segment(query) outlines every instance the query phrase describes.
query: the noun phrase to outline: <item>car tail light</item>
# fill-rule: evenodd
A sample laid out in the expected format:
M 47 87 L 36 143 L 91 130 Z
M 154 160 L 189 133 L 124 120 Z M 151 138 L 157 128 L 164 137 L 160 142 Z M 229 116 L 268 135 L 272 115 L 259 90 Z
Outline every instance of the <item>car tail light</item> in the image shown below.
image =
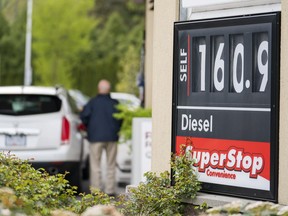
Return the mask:
M 61 144 L 67 144 L 69 143 L 70 135 L 70 124 L 66 117 L 63 117 L 62 120 L 62 125 L 61 140 Z

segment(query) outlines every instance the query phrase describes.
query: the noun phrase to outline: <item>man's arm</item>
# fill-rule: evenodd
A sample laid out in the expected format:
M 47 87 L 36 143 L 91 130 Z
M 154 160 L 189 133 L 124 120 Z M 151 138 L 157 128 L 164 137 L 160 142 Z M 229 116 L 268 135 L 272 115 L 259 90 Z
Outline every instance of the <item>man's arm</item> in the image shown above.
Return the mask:
M 91 113 L 91 102 L 89 101 L 84 107 L 82 112 L 80 113 L 80 117 L 83 123 L 87 128 L 89 121 L 89 120 Z

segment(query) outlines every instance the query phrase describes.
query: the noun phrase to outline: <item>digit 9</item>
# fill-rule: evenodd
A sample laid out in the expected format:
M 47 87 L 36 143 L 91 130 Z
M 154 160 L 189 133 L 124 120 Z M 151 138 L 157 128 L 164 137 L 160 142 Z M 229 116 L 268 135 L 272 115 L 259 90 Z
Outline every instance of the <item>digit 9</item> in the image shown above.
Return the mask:
M 269 86 L 268 84 L 269 78 L 269 46 L 268 33 L 264 32 L 262 33 L 254 33 L 253 36 L 253 88 L 253 92 L 265 92 Z

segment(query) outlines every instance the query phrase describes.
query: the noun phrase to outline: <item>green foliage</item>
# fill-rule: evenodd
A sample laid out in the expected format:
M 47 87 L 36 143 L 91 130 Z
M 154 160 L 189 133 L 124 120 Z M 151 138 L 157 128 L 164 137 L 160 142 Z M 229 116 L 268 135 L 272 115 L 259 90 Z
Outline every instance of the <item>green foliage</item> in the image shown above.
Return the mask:
M 23 212 L 29 215 L 37 214 L 44 215 L 50 215 L 50 212 L 55 209 L 63 209 L 75 211 L 77 213 L 82 213 L 89 206 L 100 204 L 108 204 L 113 200 L 105 194 L 97 190 L 92 190 L 91 194 L 80 194 L 81 200 L 77 199 L 76 192 L 77 187 L 71 187 L 63 174 L 50 175 L 42 169 L 35 170 L 28 161 L 23 161 L 17 158 L 13 155 L 0 153 L 0 188 L 2 188 L 0 191 L 0 207 L 9 208 L 10 210 Z
M 51 0 L 47 1 L 39 0 L 33 0 L 32 45 L 32 61 L 33 85 L 51 85 L 60 84 L 68 88 L 75 88 L 90 96 L 95 95 L 99 79 L 107 79 L 111 81 L 113 91 L 123 91 L 134 94 L 138 93 L 136 78 L 140 68 L 140 51 L 143 43 L 145 3 L 138 3 L 133 0 L 120 1 L 108 0 Z M 12 0 L 0 0 L 1 9 L 0 20 L 1 27 L 0 34 L 0 85 L 18 85 L 23 84 L 24 72 L 26 17 L 26 1 Z M 3 12 L 6 19 L 1 18 Z
M 4 16 L 0 12 L 0 24 L 1 28 L 0 35 L 0 85 L 18 85 L 23 84 L 24 71 L 25 37 L 25 15 L 24 11 L 17 16 L 16 15 L 14 22 L 8 23 Z
M 86 194 L 80 193 L 79 196 L 81 198 L 74 202 L 74 204 L 67 207 L 67 209 L 78 214 L 80 214 L 84 212 L 87 208 L 96 205 L 106 205 L 111 203 L 114 199 L 114 197 L 110 197 L 106 194 L 96 189 L 91 188 L 91 192 L 90 194 Z
M 0 26 L 1 24 L 0 33 L 0 38 L 1 38 L 6 34 L 7 34 L 9 30 L 9 26 L 7 21 L 3 15 L 4 14 L 0 13 Z
M 171 178 L 168 170 L 162 173 L 158 176 L 152 172 L 145 172 L 146 182 L 141 182 L 138 187 L 131 188 L 127 197 L 123 197 L 123 207 L 122 212 L 126 215 L 141 215 L 145 216 L 162 215 L 183 215 L 185 204 L 181 201 L 188 198 L 195 198 L 197 191 L 199 191 L 201 187 L 194 169 L 193 166 L 194 161 L 189 159 L 186 155 L 181 155 L 177 156 L 172 156 L 171 164 L 172 174 L 173 172 L 174 185 L 171 185 Z
M 122 125 L 119 134 L 123 142 L 128 141 L 126 140 L 131 140 L 132 136 L 132 122 L 134 117 L 150 117 L 152 116 L 152 112 L 151 109 L 146 109 L 141 107 L 134 109 L 128 106 L 123 104 L 119 104 L 116 108 L 120 111 L 118 113 L 114 114 L 114 116 L 117 120 L 118 119 L 122 120 Z
M 18 17 L 19 15 L 22 16 L 23 12 L 24 11 L 26 10 L 27 2 L 28 1 L 10 0 L 0 0 L 0 9 L 3 14 L 7 20 L 10 24 L 15 22 L 19 17 Z M 25 37 L 25 34 L 24 35 Z
M 133 1 L 135 0 L 120 1 L 106 0 L 95 0 L 95 4 L 92 13 L 98 24 L 96 28 L 92 31 L 91 38 L 91 49 L 80 56 L 78 58 L 73 64 L 73 72 L 78 80 L 74 83 L 75 87 L 81 90 L 86 94 L 90 96 L 94 95 L 96 91 L 96 86 L 99 80 L 104 78 L 110 80 L 112 87 L 112 91 L 122 91 L 130 93 L 137 94 L 136 76 L 139 71 L 140 52 L 143 41 L 144 23 L 145 5 L 144 3 L 138 4 Z
M 143 19 L 144 12 L 145 10 L 145 5 L 143 0 L 143 3 L 138 3 L 134 0 L 117 1 L 113 0 L 95 0 L 95 4 L 94 11 L 95 16 L 101 20 L 101 23 L 105 24 L 105 22 L 111 14 L 112 13 L 116 12 L 120 14 L 123 18 L 124 19 L 126 24 L 129 28 L 134 26 L 135 22 L 138 22 L 139 19 Z
M 194 199 L 195 198 L 197 193 L 201 188 L 200 182 L 198 181 L 198 177 L 194 168 L 193 169 L 193 165 L 195 161 L 185 154 L 184 154 L 180 156 L 172 155 L 171 166 L 175 183 L 174 184 L 174 189 L 177 197 L 182 198 Z
M 138 93 L 137 80 L 137 76 L 140 71 L 143 70 L 141 63 L 145 60 L 143 60 L 144 56 L 141 56 L 141 49 L 143 49 L 144 19 L 138 19 L 134 27 L 128 32 L 126 36 L 126 40 L 125 49 L 123 49 L 123 54 L 120 59 L 119 64 L 120 68 L 118 74 L 118 82 L 116 87 L 117 91 L 120 91 L 136 94 Z
M 131 190 L 128 196 L 123 195 L 123 197 L 117 201 L 97 189 L 91 189 L 91 194 L 80 194 L 76 197 L 76 187 L 71 187 L 65 178 L 65 175 L 60 174 L 51 176 L 42 169 L 36 170 L 30 165 L 28 161 L 23 161 L 12 155 L 0 153 L 0 212 L 8 210 L 14 213 L 20 213 L 28 215 L 50 215 L 60 211 L 66 211 L 77 214 L 81 214 L 89 207 L 97 205 L 114 205 L 126 215 L 179 215 L 183 212 L 184 206 L 182 199 L 195 197 L 196 193 L 200 188 L 200 184 L 197 180 L 194 171 L 192 167 L 193 161 L 183 158 L 184 156 L 173 156 L 171 166 L 173 172 L 179 175 L 173 175 L 175 181 L 175 185 L 171 186 L 170 174 L 166 171 L 161 173 L 159 177 L 153 172 L 149 172 L 145 174 L 147 180 L 145 183 L 141 183 L 138 187 Z M 184 171 L 192 175 L 190 176 L 185 175 L 187 179 L 180 178 Z
M 138 88 L 136 85 L 137 76 L 137 72 L 139 72 L 140 66 L 140 60 L 139 55 L 135 55 L 136 52 L 140 52 L 138 48 L 132 45 L 130 45 L 127 49 L 119 63 L 121 67 L 121 69 L 118 73 L 118 80 L 119 80 L 116 86 L 117 91 L 121 92 L 125 92 L 135 94 L 139 93 L 138 92 Z M 128 65 L 127 62 L 131 62 Z
M 33 7 L 33 51 L 35 58 L 33 58 L 33 62 L 35 77 L 35 84 L 49 85 L 61 84 L 69 89 L 72 86 L 74 79 L 72 68 L 72 63 L 77 60 L 79 54 L 90 49 L 90 37 L 91 31 L 97 23 L 92 17 L 87 15 L 93 6 L 93 0 L 78 1 L 76 0 L 48 0 L 50 1 L 35 0 Z
M 151 172 L 145 173 L 145 175 L 147 182 L 138 184 L 140 185 L 136 188 L 131 188 L 127 197 L 127 201 L 125 199 L 123 211 L 124 215 L 152 215 L 150 216 L 157 215 L 174 215 L 180 211 L 179 207 L 181 203 L 178 198 L 177 200 L 173 189 L 170 185 L 170 176 L 167 170 L 159 175 L 161 176 L 156 176 L 156 174 Z
M 74 84 L 78 87 L 75 87 L 84 91 L 83 92 L 90 96 L 95 95 L 97 87 L 97 83 L 102 79 L 106 79 L 111 82 L 112 92 L 118 81 L 117 78 L 117 74 L 119 71 L 119 60 L 123 54 L 123 52 L 119 50 L 119 47 L 123 45 L 126 30 L 123 19 L 116 11 L 108 16 L 105 23 L 94 29 L 92 34 L 91 49 L 87 51 L 85 56 L 89 59 L 87 60 L 80 57 L 74 64 L 73 73 L 82 81 L 78 81 Z M 87 65 L 83 65 L 84 62 Z M 82 67 L 88 67 L 86 68 L 80 68 Z
M 74 188 L 70 187 L 68 183 L 65 179 L 65 175 L 50 176 L 46 172 L 32 168 L 30 164 L 26 161 L 22 161 L 9 154 L 6 158 L 4 154 L 0 154 L 0 159 L 1 163 L 0 170 L 0 187 L 8 187 L 14 190 L 17 197 L 22 200 L 23 203 L 28 206 L 32 206 L 36 211 L 44 215 L 46 214 L 49 208 L 53 208 L 60 207 L 67 204 L 68 200 L 65 198 L 69 197 L 75 193 Z

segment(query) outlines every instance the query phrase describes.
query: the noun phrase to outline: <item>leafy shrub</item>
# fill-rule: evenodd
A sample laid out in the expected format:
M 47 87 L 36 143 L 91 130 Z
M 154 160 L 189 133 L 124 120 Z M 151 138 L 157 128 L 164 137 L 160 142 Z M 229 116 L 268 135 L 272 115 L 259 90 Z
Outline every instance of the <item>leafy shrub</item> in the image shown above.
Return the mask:
M 72 187 L 65 178 L 65 174 L 50 175 L 42 169 L 36 170 L 30 165 L 28 160 L 23 161 L 10 154 L 5 154 L 0 152 L 0 215 L 12 215 L 19 213 L 26 215 L 70 215 L 81 214 L 90 207 L 98 205 L 111 205 L 122 211 L 126 215 L 182 215 L 185 205 L 182 200 L 186 198 L 194 198 L 198 190 L 200 190 L 200 183 L 197 179 L 197 176 L 193 168 L 193 160 L 188 159 L 185 154 L 178 156 L 173 155 L 171 161 L 172 174 L 174 185 L 171 185 L 171 176 L 167 170 L 158 176 L 152 172 L 148 172 L 145 174 L 147 181 L 132 189 L 128 195 L 124 195 L 116 201 L 104 193 L 96 189 L 91 189 L 91 194 L 76 194 L 77 187 Z M 8 214 L 7 211 L 13 212 L 13 214 Z
M 86 210 L 93 206 L 106 205 L 114 206 L 127 216 L 132 215 L 139 215 L 143 216 L 148 215 L 185 215 L 184 211 L 186 206 L 182 199 L 194 199 L 201 186 L 193 166 L 194 161 L 185 154 L 186 150 L 184 147 L 182 155 L 177 156 L 172 154 L 171 165 L 173 184 L 171 186 L 171 176 L 168 171 L 162 172 L 158 176 L 153 172 L 149 172 L 145 173 L 146 181 L 139 184 L 139 186 L 130 189 L 129 194 L 120 196 L 119 201 L 115 201 L 106 194 L 96 189 L 91 189 L 91 194 L 79 194 L 76 197 L 76 187 L 71 187 L 63 174 L 51 176 L 42 169 L 36 170 L 30 165 L 28 160 L 23 161 L 13 155 L 9 154 L 0 153 L 0 215 L 55 215 L 77 215 L 81 214 L 85 215 Z M 248 203 L 234 202 L 221 206 L 209 209 L 200 215 L 220 215 L 224 216 L 229 215 L 264 216 L 273 215 L 288 216 L 288 206 L 281 206 L 271 202 L 258 202 Z M 194 211 L 195 215 L 200 211 Z
M 132 136 L 132 122 L 134 117 L 150 117 L 152 116 L 152 112 L 151 109 L 145 109 L 141 107 L 134 109 L 128 106 L 123 104 L 119 104 L 116 108 L 120 111 L 118 113 L 114 114 L 114 116 L 117 120 L 118 119 L 122 120 L 122 125 L 119 134 L 123 142 L 126 142 L 127 140 L 131 140 Z
M 171 177 L 168 171 L 163 172 L 158 176 L 153 172 L 149 172 L 145 173 L 146 181 L 141 183 L 136 188 L 131 188 L 128 195 L 122 198 L 123 200 L 123 204 L 122 212 L 126 215 L 145 215 L 149 216 L 158 215 L 182 215 L 184 210 L 185 205 L 182 201 L 185 199 L 195 198 L 197 191 L 199 191 L 201 187 L 200 183 L 197 179 L 197 176 L 193 167 L 194 161 L 187 158 L 186 154 L 178 156 L 174 155 L 172 156 L 171 165 L 172 173 L 174 181 L 174 185 L 171 185 Z
M 13 155 L 8 154 L 7 156 L 0 154 L 1 165 L 0 168 L 0 187 L 8 187 L 14 190 L 17 197 L 22 201 L 25 206 L 32 206 L 35 211 L 40 213 L 44 215 L 48 213 L 49 208 L 60 208 L 68 204 L 70 201 L 69 197 L 73 196 L 76 192 L 75 193 L 75 188 L 70 186 L 65 178 L 65 175 L 58 174 L 55 176 L 51 176 L 43 170 L 35 170 L 27 161 L 23 161 L 17 158 Z
M 79 214 L 84 212 L 87 208 L 97 205 L 107 205 L 112 203 L 112 201 L 114 201 L 114 197 L 110 197 L 106 194 L 102 192 L 97 189 L 91 188 L 91 192 L 90 194 L 86 194 L 80 193 L 79 196 L 78 200 L 74 200 L 74 201 L 73 205 L 70 205 L 66 208 L 71 211 Z M 115 202 L 113 202 L 116 206 L 118 204 Z
M 69 185 L 69 183 L 65 178 L 65 174 L 50 175 L 43 169 L 35 170 L 31 165 L 28 160 L 21 160 L 10 154 L 5 154 L 0 152 L 0 189 L 0 201 L 3 208 L 11 209 L 16 212 L 20 211 L 29 215 L 37 214 L 44 215 L 50 215 L 50 212 L 55 209 L 64 209 L 72 211 L 79 214 L 86 210 L 87 207 L 99 204 L 108 204 L 113 200 L 108 195 L 103 193 L 98 190 L 92 190 L 91 194 L 79 194 L 81 200 L 77 199 L 76 194 L 77 187 Z

